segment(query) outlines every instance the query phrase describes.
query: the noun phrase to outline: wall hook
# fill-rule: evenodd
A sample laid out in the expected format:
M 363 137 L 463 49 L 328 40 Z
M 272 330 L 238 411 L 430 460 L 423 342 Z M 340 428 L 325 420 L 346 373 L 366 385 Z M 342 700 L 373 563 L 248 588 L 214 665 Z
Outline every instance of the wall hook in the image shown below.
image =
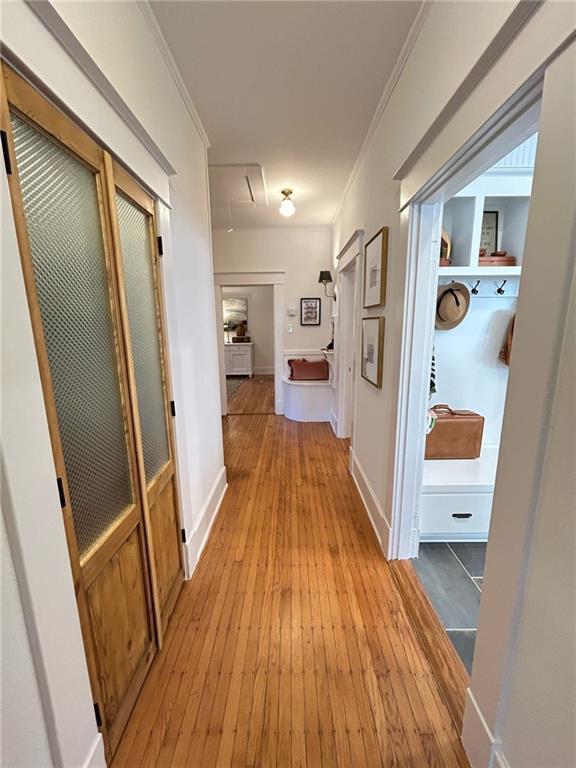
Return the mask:
M 471 290 L 471 293 L 474 295 L 478 295 L 479 291 L 478 290 L 478 286 L 479 286 L 481 281 L 479 280 L 478 279 L 475 285 Z
M 504 288 L 507 282 L 506 278 L 502 283 L 497 289 L 496 291 L 499 295 L 503 295 L 505 292 Z

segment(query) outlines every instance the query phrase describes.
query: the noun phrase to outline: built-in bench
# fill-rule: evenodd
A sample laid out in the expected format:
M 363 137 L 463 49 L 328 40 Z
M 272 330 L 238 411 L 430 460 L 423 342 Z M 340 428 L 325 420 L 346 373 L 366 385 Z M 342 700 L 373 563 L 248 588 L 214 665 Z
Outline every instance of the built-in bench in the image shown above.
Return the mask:
M 284 354 L 284 374 L 283 378 L 284 398 L 284 415 L 289 419 L 302 422 L 329 422 L 333 395 L 331 380 L 290 380 L 290 369 L 287 361 L 291 358 L 304 358 L 308 360 L 320 360 L 325 359 L 320 350 L 286 350 Z

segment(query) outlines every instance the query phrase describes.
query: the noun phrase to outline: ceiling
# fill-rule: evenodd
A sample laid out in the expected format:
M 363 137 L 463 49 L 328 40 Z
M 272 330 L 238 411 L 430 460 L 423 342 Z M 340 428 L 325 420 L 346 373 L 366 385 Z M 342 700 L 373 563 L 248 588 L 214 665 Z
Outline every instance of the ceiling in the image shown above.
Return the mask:
M 219 189 L 212 199 L 212 221 L 215 228 L 329 225 L 382 94 L 421 3 L 410 0 L 389 1 L 253 2 L 198 2 L 165 0 L 150 4 L 210 139 L 209 165 L 239 167 L 210 173 L 215 187 L 215 172 Z M 268 205 L 238 200 L 237 191 L 245 184 L 246 166 L 257 172 L 258 164 L 262 168 Z M 279 215 L 278 208 L 283 187 L 293 188 L 296 213 L 290 220 Z M 223 187 L 224 179 L 230 179 L 229 195 Z

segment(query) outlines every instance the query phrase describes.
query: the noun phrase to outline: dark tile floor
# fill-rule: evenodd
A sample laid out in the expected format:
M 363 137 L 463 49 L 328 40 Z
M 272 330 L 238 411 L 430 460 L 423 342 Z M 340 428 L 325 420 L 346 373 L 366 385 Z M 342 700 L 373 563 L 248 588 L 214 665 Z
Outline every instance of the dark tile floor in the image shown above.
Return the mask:
M 428 542 L 420 544 L 419 557 L 413 561 L 415 569 L 424 588 L 451 640 L 469 672 L 471 671 L 483 579 L 486 542 L 460 542 L 454 543 Z

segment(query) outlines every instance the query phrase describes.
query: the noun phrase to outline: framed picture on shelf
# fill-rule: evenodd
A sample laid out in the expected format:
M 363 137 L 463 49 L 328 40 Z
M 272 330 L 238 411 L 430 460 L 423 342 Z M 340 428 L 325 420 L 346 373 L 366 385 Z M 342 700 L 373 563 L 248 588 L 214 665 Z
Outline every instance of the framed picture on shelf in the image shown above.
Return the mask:
M 362 349 L 361 372 L 361 376 L 379 389 L 382 385 L 385 322 L 385 318 L 380 317 L 362 319 Z
M 484 249 L 488 256 L 498 250 L 498 211 L 484 211 L 482 221 L 480 249 Z
M 321 298 L 300 298 L 300 324 L 303 326 L 319 326 L 321 323 Z
M 384 306 L 386 299 L 386 286 L 389 227 L 383 227 L 365 244 L 364 255 L 364 299 L 363 304 L 364 308 L 376 306 Z

